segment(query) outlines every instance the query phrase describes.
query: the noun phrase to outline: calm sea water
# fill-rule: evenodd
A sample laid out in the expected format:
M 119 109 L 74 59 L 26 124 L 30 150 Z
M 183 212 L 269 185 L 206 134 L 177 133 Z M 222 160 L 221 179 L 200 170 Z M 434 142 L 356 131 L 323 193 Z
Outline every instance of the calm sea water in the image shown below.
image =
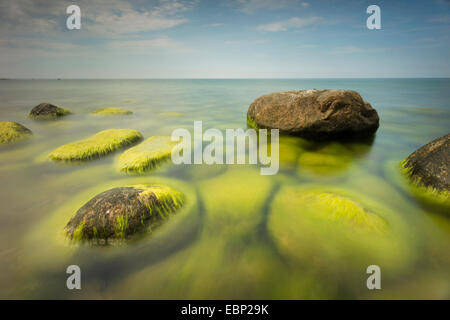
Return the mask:
M 398 173 L 397 163 L 422 145 L 449 132 L 450 118 L 450 79 L 303 79 L 299 80 L 70 80 L 0 81 L 0 121 L 18 121 L 33 131 L 33 137 L 18 144 L 0 147 L 0 298 L 139 298 L 153 299 L 176 298 L 285 298 L 450 298 L 450 218 L 434 207 L 424 207 L 410 192 L 407 184 Z M 168 163 L 142 176 L 127 176 L 116 171 L 114 164 L 121 151 L 100 159 L 80 164 L 57 164 L 47 160 L 45 155 L 60 145 L 84 138 L 101 130 L 112 128 L 131 128 L 139 130 L 144 136 L 169 135 L 176 128 L 192 129 L 194 120 L 202 120 L 204 128 L 246 128 L 246 114 L 249 104 L 260 95 L 277 91 L 315 88 L 356 89 L 378 112 L 382 122 L 374 140 L 369 142 L 313 144 L 296 138 L 282 137 L 280 141 L 280 172 L 274 176 L 261 176 L 256 166 L 178 166 Z M 121 247 L 70 246 L 62 237 L 62 229 L 79 208 L 93 196 L 111 187 L 152 182 L 168 184 L 184 192 L 188 199 L 187 207 L 150 235 Z M 358 230 L 353 231 L 339 221 L 306 216 L 317 212 L 303 213 L 301 200 L 290 196 L 289 190 L 311 191 L 344 194 L 384 218 L 387 232 L 380 235 Z M 70 109 L 73 114 L 57 121 L 36 121 L 26 117 L 31 108 L 42 102 L 48 102 Z M 66 267 L 72 264 L 79 265 L 82 271 L 82 291 L 69 291 L 66 287 Z M 369 291 L 366 286 L 366 268 L 374 263 L 382 269 L 382 290 Z M 132 116 L 96 117 L 89 113 L 103 107 L 123 107 L 134 111 Z

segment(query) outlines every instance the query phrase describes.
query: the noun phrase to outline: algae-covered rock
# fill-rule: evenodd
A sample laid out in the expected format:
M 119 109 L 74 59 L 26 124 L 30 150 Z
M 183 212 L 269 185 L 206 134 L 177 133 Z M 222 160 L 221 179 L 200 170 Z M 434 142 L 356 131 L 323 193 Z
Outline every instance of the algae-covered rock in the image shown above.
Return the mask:
M 159 114 L 166 116 L 177 117 L 182 117 L 186 114 L 183 113 L 177 112 L 160 112 Z
M 183 194 L 169 187 L 161 185 L 138 185 L 138 186 L 114 188 L 101 193 L 93 198 L 77 211 L 76 215 L 70 220 L 66 227 L 67 236 L 74 241 L 90 240 L 123 239 L 149 227 L 151 228 L 156 227 L 172 213 L 182 206 L 184 201 Z
M 52 151 L 49 156 L 52 160 L 74 161 L 79 160 L 87 160 L 101 156 L 131 144 L 141 139 L 142 135 L 137 130 L 129 129 L 108 129 L 100 132 L 86 139 L 64 145 Z
M 14 122 L 9 122 L 1 121 L 0 124 L 0 144 L 7 144 L 16 142 L 25 138 L 32 134 L 31 130 L 18 123 Z
M 223 174 L 208 180 L 204 180 L 199 183 L 200 187 L 200 192 L 203 200 L 206 213 L 204 228 L 205 233 L 210 233 L 215 237 L 228 235 L 236 241 L 243 237 L 247 236 L 256 230 L 263 217 L 262 211 L 266 202 L 270 197 L 270 193 L 272 186 L 272 181 L 261 175 L 253 168 L 230 168 Z
M 310 148 L 305 152 L 300 155 L 298 161 L 299 171 L 309 171 L 319 175 L 337 174 L 345 171 L 352 163 L 356 159 L 362 156 L 370 149 L 370 145 L 359 143 L 340 143 L 334 142 L 323 145 Z
M 319 174 L 323 174 L 334 173 L 344 170 L 349 164 L 351 159 L 345 156 L 344 155 L 340 157 L 335 155 L 323 153 L 311 152 L 304 152 L 299 158 L 299 168 L 302 169 L 306 168 L 311 171 Z
M 177 141 L 172 141 L 170 136 L 153 136 L 136 146 L 124 152 L 118 159 L 118 167 L 120 171 L 131 172 L 143 172 L 154 167 L 159 163 L 170 158 L 172 150 L 178 143 Z
M 112 108 L 104 108 L 96 110 L 93 112 L 91 112 L 95 115 L 128 115 L 132 114 L 132 111 L 126 109 L 120 108 L 116 108 L 110 107 Z
M 402 224 L 392 211 L 364 197 L 349 191 L 331 187 L 309 186 L 285 186 L 280 189 L 270 206 L 270 212 L 268 220 L 268 231 L 281 253 L 293 261 L 298 262 L 308 259 L 319 268 L 327 269 L 331 265 L 335 266 L 334 271 L 353 267 L 373 261 L 394 268 L 400 268 L 408 264 L 409 250 L 402 237 L 404 232 Z
M 70 114 L 70 111 L 66 109 L 47 103 L 41 103 L 32 109 L 30 113 L 30 116 L 34 118 L 56 118 Z
M 279 152 L 279 161 L 281 169 L 286 168 L 295 168 L 297 165 L 298 159 L 301 155 L 306 150 L 309 145 L 307 141 L 301 138 L 297 137 L 285 136 L 281 136 L 279 139 L 279 146 L 278 144 Z M 270 143 L 269 148 L 271 152 L 272 147 Z
M 407 157 L 402 166 L 408 171 L 408 174 L 412 180 L 416 180 L 416 182 L 426 187 L 430 187 L 439 191 L 450 191 L 450 134 L 449 134 L 434 140 L 423 146 Z
M 295 91 L 279 92 L 265 95 L 256 99 L 249 107 L 246 119 L 251 127 L 279 129 L 283 133 L 302 136 L 307 138 L 324 139 L 353 136 L 372 135 L 379 127 L 379 116 L 369 103 L 365 102 L 357 92 L 349 90 L 301 90 Z
M 434 140 L 418 149 L 404 160 L 400 164 L 401 170 L 409 179 L 411 183 L 411 191 L 420 199 L 427 203 L 431 204 L 435 203 L 450 208 L 450 134 L 449 134 Z

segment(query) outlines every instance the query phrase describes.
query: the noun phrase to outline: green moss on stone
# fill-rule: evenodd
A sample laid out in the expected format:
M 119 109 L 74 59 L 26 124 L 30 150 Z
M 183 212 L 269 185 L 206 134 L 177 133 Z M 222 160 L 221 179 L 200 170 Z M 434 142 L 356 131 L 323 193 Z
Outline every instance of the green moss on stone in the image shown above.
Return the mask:
M 116 150 L 129 145 L 141 139 L 142 135 L 137 130 L 127 129 L 108 129 L 100 132 L 86 139 L 64 145 L 52 151 L 49 156 L 52 160 L 74 161 L 81 160 L 87 160 L 105 155 Z
M 299 167 L 301 169 L 305 168 L 315 173 L 322 174 L 336 173 L 344 169 L 348 166 L 352 159 L 344 154 L 340 155 L 336 155 L 324 153 L 316 152 L 306 152 L 301 154 L 298 161 Z
M 116 218 L 115 233 L 116 238 L 120 239 L 124 239 L 126 235 L 126 231 L 128 224 L 128 214 L 123 215 L 119 216 Z M 94 232 L 94 237 L 97 232 L 95 230 Z M 94 229 L 96 228 L 94 227 L 93 227 Z
M 128 115 L 132 114 L 132 111 L 126 109 L 120 108 L 116 108 L 113 107 L 109 108 L 105 108 L 99 109 L 94 111 L 93 114 L 98 115 Z
M 13 143 L 17 141 L 21 140 L 31 135 L 33 133 L 29 129 L 18 123 L 14 122 L 2 122 L 4 121 L 0 122 L 0 144 L 6 144 Z
M 248 114 L 247 117 L 247 123 L 249 127 L 255 129 L 259 129 L 259 127 L 253 118 L 251 118 Z M 268 130 L 269 132 L 271 131 L 269 130 Z
M 85 222 L 83 221 L 73 232 L 71 235 L 71 239 L 74 241 L 82 241 L 84 238 L 83 234 L 83 230 L 85 226 Z M 94 233 L 97 234 L 97 230 L 95 228 Z M 68 234 L 68 232 L 65 233 Z
M 97 244 L 104 244 L 114 240 L 123 240 L 144 230 L 148 227 L 150 230 L 158 226 L 173 213 L 183 206 L 186 200 L 184 194 L 170 187 L 163 185 L 145 185 L 141 184 L 123 188 L 111 189 L 100 194 L 83 206 L 65 227 L 66 236 L 73 242 L 89 242 Z M 123 204 L 134 197 L 135 199 L 125 205 Z
M 171 137 L 167 136 L 153 136 L 136 146 L 126 151 L 119 157 L 117 166 L 119 171 L 133 173 L 141 173 L 154 167 L 161 162 L 170 159 L 172 150 L 178 143 L 177 141 L 171 141 Z
M 410 255 L 410 249 L 403 237 L 404 227 L 393 211 L 353 192 L 344 189 L 321 186 L 307 186 L 285 186 L 280 189 L 271 204 L 267 227 L 270 234 L 280 252 L 294 262 L 298 263 L 306 259 L 326 272 L 330 271 L 330 264 L 334 266 L 333 272 L 339 272 L 358 265 L 369 263 L 375 259 L 381 264 L 385 264 L 393 268 L 400 268 L 406 265 Z
M 185 115 L 184 113 L 176 112 L 160 112 L 161 115 L 168 116 L 177 117 L 181 117 Z
M 185 199 L 184 195 L 182 193 L 167 186 L 161 185 L 144 186 L 140 185 L 136 185 L 135 188 L 140 189 L 145 189 L 139 195 L 140 199 L 147 207 L 150 213 L 150 216 L 157 214 L 163 219 L 167 218 L 171 213 L 183 206 Z M 154 206 L 153 202 L 149 202 L 149 196 L 156 196 L 159 206 Z
M 438 206 L 447 210 L 445 210 L 448 214 L 450 211 L 450 192 L 445 190 L 441 191 L 434 188 L 430 186 L 425 186 L 421 181 L 420 177 L 414 176 L 412 174 L 412 168 L 408 166 L 407 160 L 404 160 L 399 163 L 399 167 L 402 174 L 408 179 L 409 183 L 409 188 L 411 192 L 416 197 L 422 202 L 427 205 L 434 206 Z

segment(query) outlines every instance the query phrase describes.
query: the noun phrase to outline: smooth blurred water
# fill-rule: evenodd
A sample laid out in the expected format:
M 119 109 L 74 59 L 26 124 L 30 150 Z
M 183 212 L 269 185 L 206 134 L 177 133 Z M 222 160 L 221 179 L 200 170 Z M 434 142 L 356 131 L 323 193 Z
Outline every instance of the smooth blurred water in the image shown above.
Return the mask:
M 14 145 L 0 147 L 0 294 L 4 298 L 283 298 L 450 298 L 450 217 L 436 208 L 425 207 L 409 192 L 407 184 L 398 173 L 397 163 L 422 145 L 449 132 L 450 118 L 450 79 L 299 79 L 293 80 L 18 80 L 0 81 L 0 121 L 17 121 L 33 131 L 32 138 Z M 272 91 L 333 88 L 355 90 L 378 111 L 381 121 L 375 140 L 363 143 L 309 143 L 297 138 L 285 137 L 280 138 L 280 172 L 274 176 L 260 176 L 256 166 L 177 166 L 168 163 L 142 176 L 127 176 L 116 171 L 113 164 L 122 151 L 83 164 L 58 164 L 47 160 L 46 155 L 54 148 L 109 128 L 130 128 L 139 130 L 145 138 L 154 135 L 170 135 L 174 129 L 182 127 L 192 130 L 193 120 L 202 120 L 204 129 L 246 128 L 246 114 L 249 104 L 257 97 Z M 153 235 L 119 248 L 73 247 L 62 241 L 61 231 L 72 215 L 94 195 L 110 187 L 153 181 L 166 182 L 189 194 L 191 206 L 178 216 L 174 216 Z M 278 239 L 273 217 L 290 208 L 279 209 L 272 204 L 287 186 L 298 188 L 336 188 L 356 195 L 352 200 L 379 204 L 385 211 L 393 243 L 392 247 L 384 245 L 387 240 L 364 235 L 371 242 L 350 243 L 339 240 L 348 236 L 306 229 L 304 225 L 298 225 L 299 232 L 303 232 L 298 257 L 282 248 L 293 239 Z M 26 117 L 31 108 L 42 102 L 47 102 L 70 109 L 74 114 L 55 121 L 37 121 Z M 366 287 L 366 266 L 379 263 L 383 273 L 382 291 L 369 291 Z M 82 290 L 75 292 L 66 289 L 66 267 L 72 263 L 82 268 Z M 103 107 L 123 107 L 134 111 L 132 116 L 108 117 L 92 116 L 90 112 Z M 325 152 L 333 165 L 317 165 L 316 158 Z M 333 220 L 312 227 L 333 232 Z M 285 219 L 276 228 L 297 227 Z

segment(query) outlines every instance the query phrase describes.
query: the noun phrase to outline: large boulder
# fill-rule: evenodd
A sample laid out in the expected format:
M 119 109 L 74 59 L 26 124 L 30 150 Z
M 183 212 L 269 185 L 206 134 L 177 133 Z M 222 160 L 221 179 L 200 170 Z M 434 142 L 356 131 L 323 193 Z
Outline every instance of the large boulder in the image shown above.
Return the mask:
M 54 105 L 47 103 L 41 103 L 32 109 L 30 113 L 30 116 L 34 118 L 57 118 L 66 115 L 70 113 L 70 111 Z
M 86 241 L 96 240 L 100 242 L 112 239 L 125 239 L 132 235 L 149 227 L 153 228 L 157 226 L 171 214 L 183 205 L 184 199 L 183 194 L 169 187 L 161 185 L 153 185 L 149 186 L 141 185 L 128 187 L 121 187 L 108 190 L 97 195 L 80 208 L 75 215 L 68 223 L 66 227 L 66 234 L 71 240 L 78 241 Z
M 379 116 L 369 103 L 365 102 L 357 92 L 349 90 L 299 90 L 273 93 L 259 97 L 250 105 L 247 115 L 248 123 L 256 128 L 279 129 L 281 133 L 296 135 L 316 139 L 351 137 L 358 137 L 371 135 L 379 128 Z
M 423 146 L 407 157 L 402 163 L 402 165 L 410 178 L 419 185 L 437 190 L 439 192 L 444 192 L 448 193 L 450 190 L 450 178 L 449 174 L 450 170 L 450 134 L 446 135 L 436 139 Z

